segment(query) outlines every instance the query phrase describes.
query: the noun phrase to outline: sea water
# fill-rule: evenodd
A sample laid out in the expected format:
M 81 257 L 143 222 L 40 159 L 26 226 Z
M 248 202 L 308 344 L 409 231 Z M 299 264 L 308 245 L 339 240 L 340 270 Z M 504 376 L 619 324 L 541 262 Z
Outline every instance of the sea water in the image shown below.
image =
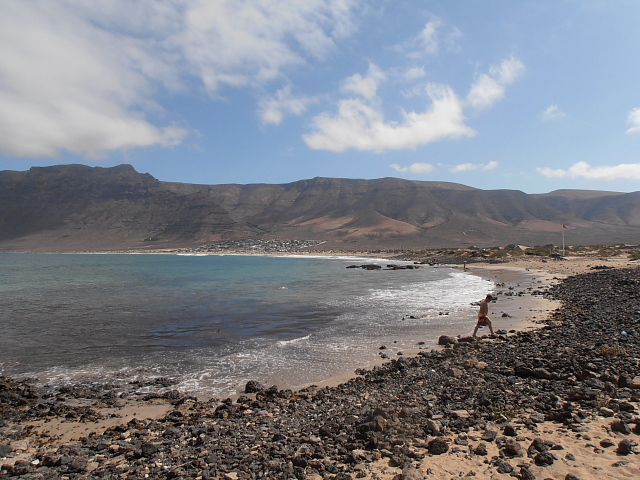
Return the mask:
M 440 334 L 469 334 L 474 325 L 474 303 L 492 290 L 492 282 L 450 268 L 425 266 L 414 270 L 387 270 L 385 259 L 299 256 L 131 254 L 0 254 L 0 373 L 17 377 L 32 377 L 52 386 L 81 381 L 111 382 L 166 377 L 178 382 L 173 388 L 199 396 L 221 398 L 240 393 L 248 380 L 294 389 L 351 373 L 376 361 L 382 352 L 393 358 L 404 349 L 415 349 L 420 341 L 427 348 L 434 346 Z M 377 264 L 384 268 L 376 271 L 345 268 L 355 264 Z

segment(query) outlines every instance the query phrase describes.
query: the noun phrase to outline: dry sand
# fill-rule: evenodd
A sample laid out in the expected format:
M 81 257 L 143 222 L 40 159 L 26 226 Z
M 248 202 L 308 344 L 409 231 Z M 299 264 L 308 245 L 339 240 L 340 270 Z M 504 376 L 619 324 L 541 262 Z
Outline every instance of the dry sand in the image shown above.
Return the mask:
M 526 464 L 537 480 L 548 479 L 564 480 L 569 473 L 581 480 L 627 479 L 640 478 L 640 462 L 637 455 L 619 456 L 614 445 L 603 449 L 600 442 L 607 439 L 616 445 L 623 439 L 629 437 L 610 431 L 611 418 L 595 417 L 586 425 L 587 432 L 575 433 L 558 424 L 547 422 L 538 424 L 534 430 L 516 422 L 512 423 L 518 431 L 517 440 L 526 450 L 536 437 L 551 441 L 561 446 L 563 450 L 552 450 L 558 459 L 550 466 L 537 466 L 526 456 L 508 461 L 513 465 Z M 470 455 L 466 446 L 453 447 L 447 454 L 428 457 L 422 461 L 418 471 L 421 476 L 415 478 L 440 479 L 470 478 L 483 480 L 494 479 L 510 479 L 509 474 L 497 474 L 494 467 L 489 471 L 491 457 L 498 456 L 498 448 L 495 442 L 487 443 L 487 456 Z M 384 480 L 391 480 L 403 471 L 399 468 L 388 467 L 388 462 L 381 460 L 375 464 L 364 478 Z M 478 446 L 483 432 L 472 431 L 468 435 L 469 446 Z M 519 473 L 520 469 L 516 468 L 514 473 Z

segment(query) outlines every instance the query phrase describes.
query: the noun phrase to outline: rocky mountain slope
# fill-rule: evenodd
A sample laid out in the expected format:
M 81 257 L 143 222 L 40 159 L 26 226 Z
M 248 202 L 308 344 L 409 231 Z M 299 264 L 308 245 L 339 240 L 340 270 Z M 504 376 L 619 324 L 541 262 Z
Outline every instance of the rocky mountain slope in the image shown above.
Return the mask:
M 565 190 L 536 195 L 513 190 L 483 190 L 446 182 L 426 182 L 387 178 L 373 180 L 317 178 L 285 184 L 201 185 L 161 182 L 147 174 L 138 173 L 129 165 L 105 168 L 76 165 L 62 165 L 50 167 L 36 167 L 24 172 L 0 171 L 0 250 L 101 250 L 184 247 L 231 239 L 251 238 L 304 239 L 325 240 L 332 248 L 371 247 L 415 247 L 561 243 L 562 223 L 570 227 L 565 231 L 567 243 L 576 244 L 638 243 L 640 236 L 640 192 L 629 193 Z

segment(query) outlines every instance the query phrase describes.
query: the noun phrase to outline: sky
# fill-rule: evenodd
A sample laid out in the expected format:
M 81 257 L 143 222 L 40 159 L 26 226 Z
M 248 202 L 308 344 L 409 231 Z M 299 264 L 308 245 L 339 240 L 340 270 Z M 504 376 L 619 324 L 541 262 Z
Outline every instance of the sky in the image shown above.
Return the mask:
M 453 182 L 489 190 L 512 189 L 541 194 L 561 188 L 629 192 L 640 190 L 640 5 L 637 0 L 439 0 L 1 0 L 0 5 L 0 170 L 27 170 L 34 166 L 73 164 L 108 167 L 125 163 L 160 180 L 202 184 L 286 183 L 315 177 L 364 178 L 396 177 L 413 180 Z

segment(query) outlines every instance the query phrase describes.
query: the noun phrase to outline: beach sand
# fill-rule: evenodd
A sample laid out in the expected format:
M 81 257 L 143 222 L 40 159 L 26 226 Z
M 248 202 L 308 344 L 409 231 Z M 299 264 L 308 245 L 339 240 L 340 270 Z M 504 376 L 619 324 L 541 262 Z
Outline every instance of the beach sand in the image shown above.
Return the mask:
M 491 304 L 489 309 L 495 330 L 519 331 L 539 328 L 559 303 L 532 292 L 543 292 L 552 285 L 571 275 L 592 271 L 593 266 L 624 267 L 631 263 L 623 259 L 571 258 L 559 261 L 534 258 L 520 258 L 498 265 L 479 264 L 466 264 L 468 273 L 492 280 L 496 285 L 497 302 Z M 547 421 L 528 426 L 517 418 L 512 422 L 517 432 L 516 440 L 526 449 L 535 438 L 543 437 L 560 445 L 562 449 L 553 452 L 557 458 L 553 465 L 544 467 L 534 465 L 525 455 L 521 463 L 528 465 L 531 473 L 538 479 L 554 479 L 577 478 L 581 480 L 610 478 L 615 479 L 640 478 L 640 462 L 638 454 L 621 458 L 612 447 L 605 448 L 599 443 L 608 438 L 615 446 L 624 436 L 611 430 L 611 419 L 595 416 L 586 420 L 586 431 L 576 433 L 561 424 Z M 133 400 L 119 401 L 117 407 L 103 408 L 94 403 L 90 406 L 104 418 L 96 421 L 78 421 L 61 418 L 26 421 L 20 427 L 30 435 L 10 443 L 13 453 L 10 458 L 0 459 L 0 464 L 12 465 L 21 460 L 32 462 L 36 451 L 45 447 L 53 450 L 62 444 L 72 444 L 90 436 L 99 436 L 108 428 L 128 423 L 134 419 L 151 421 L 163 417 L 171 410 L 189 408 L 172 405 L 168 400 L 155 399 L 147 402 Z M 447 454 L 430 456 L 424 461 L 413 477 L 399 466 L 391 466 L 385 457 L 370 463 L 356 477 L 365 479 L 392 480 L 427 478 L 470 478 L 485 479 L 508 478 L 508 474 L 495 474 L 495 468 L 489 469 L 490 460 L 499 453 L 495 443 L 487 443 L 487 456 L 470 455 L 467 447 L 452 448 Z M 321 383 L 319 387 L 339 385 L 347 380 L 351 375 L 331 379 Z M 471 430 L 467 436 L 469 445 L 478 444 L 483 432 Z M 404 351 L 403 356 L 409 357 L 417 354 L 420 349 Z M 469 331 L 460 333 L 460 337 L 471 335 L 474 324 L 470 320 Z M 434 349 L 442 347 L 433 345 L 423 348 Z M 308 476 L 316 480 L 323 477 Z M 70 405 L 77 400 L 69 399 Z
M 563 449 L 552 451 L 557 458 L 551 466 L 537 466 L 525 455 L 517 461 L 512 463 L 528 465 L 528 471 L 538 479 L 564 480 L 569 473 L 582 480 L 625 479 L 640 478 L 640 463 L 636 458 L 622 457 L 616 453 L 615 446 L 603 448 L 600 442 L 610 440 L 613 445 L 617 445 L 625 436 L 611 431 L 611 421 L 600 417 L 595 417 L 587 422 L 586 432 L 576 433 L 555 423 L 549 422 L 538 424 L 536 429 L 529 429 L 520 424 L 515 424 L 519 435 L 514 439 L 526 449 L 536 438 L 542 438 L 546 441 L 555 443 Z M 490 460 L 499 455 L 498 446 L 492 442 L 487 444 L 487 456 L 469 455 L 467 448 L 461 448 L 446 455 L 432 456 L 426 461 L 427 467 L 418 469 L 419 474 L 418 478 L 452 479 L 459 478 L 469 478 L 486 480 L 505 479 L 512 478 L 507 474 L 496 473 L 494 468 L 490 469 Z M 393 480 L 395 476 L 402 473 L 402 469 L 389 467 L 386 462 L 381 461 L 376 466 L 370 478 L 377 478 L 381 480 Z M 470 444 L 475 445 L 479 444 L 483 433 L 472 430 L 467 436 Z M 519 473 L 520 469 L 516 468 L 514 473 Z

